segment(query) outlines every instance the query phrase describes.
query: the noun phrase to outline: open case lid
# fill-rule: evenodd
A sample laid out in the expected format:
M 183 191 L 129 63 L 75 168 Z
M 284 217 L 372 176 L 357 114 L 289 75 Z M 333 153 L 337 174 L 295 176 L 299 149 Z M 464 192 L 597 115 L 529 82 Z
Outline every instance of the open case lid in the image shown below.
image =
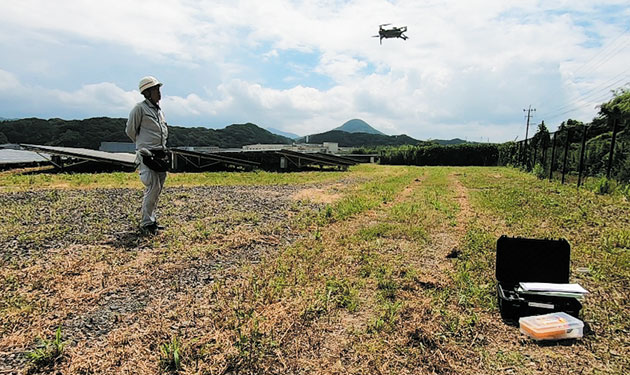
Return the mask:
M 496 277 L 499 282 L 506 284 L 515 284 L 519 282 L 535 282 L 568 283 L 570 270 L 570 244 L 564 239 L 555 240 L 543 239 L 534 239 L 514 237 L 510 237 L 504 235 L 497 240 L 496 265 Z

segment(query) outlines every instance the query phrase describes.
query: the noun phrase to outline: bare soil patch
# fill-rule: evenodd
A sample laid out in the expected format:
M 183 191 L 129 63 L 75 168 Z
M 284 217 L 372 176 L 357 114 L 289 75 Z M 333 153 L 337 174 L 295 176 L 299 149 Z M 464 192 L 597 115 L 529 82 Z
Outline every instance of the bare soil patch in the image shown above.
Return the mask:
M 310 189 L 305 189 L 298 192 L 291 197 L 295 200 L 307 200 L 316 203 L 331 204 L 339 200 L 343 196 L 339 193 L 332 192 L 328 189 L 316 188 L 308 188 Z
M 168 228 L 156 237 L 142 237 L 137 229 L 142 192 L 131 189 L 49 190 L 0 194 L 0 205 L 7 210 L 0 220 L 0 266 L 2 306 L 0 317 L 0 373 L 10 373 L 26 367 L 25 352 L 33 349 L 37 337 L 47 338 L 61 325 L 64 338 L 70 338 L 68 353 L 79 363 L 79 359 L 108 344 L 123 328 L 148 323 L 149 311 L 160 305 L 160 310 L 186 295 L 222 279 L 233 277 L 231 270 L 244 263 L 256 263 L 266 254 L 293 241 L 302 234 L 291 228 L 293 216 L 310 206 L 296 205 L 290 197 L 301 188 L 292 186 L 236 187 L 166 188 L 159 205 L 159 219 Z

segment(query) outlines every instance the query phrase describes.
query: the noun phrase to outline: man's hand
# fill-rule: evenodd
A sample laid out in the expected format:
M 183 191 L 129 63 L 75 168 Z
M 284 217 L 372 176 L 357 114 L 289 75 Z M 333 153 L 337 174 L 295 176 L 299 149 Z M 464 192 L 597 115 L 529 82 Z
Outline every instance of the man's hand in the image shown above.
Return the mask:
M 153 154 L 146 148 L 141 148 L 139 151 L 140 154 L 144 156 L 152 156 Z

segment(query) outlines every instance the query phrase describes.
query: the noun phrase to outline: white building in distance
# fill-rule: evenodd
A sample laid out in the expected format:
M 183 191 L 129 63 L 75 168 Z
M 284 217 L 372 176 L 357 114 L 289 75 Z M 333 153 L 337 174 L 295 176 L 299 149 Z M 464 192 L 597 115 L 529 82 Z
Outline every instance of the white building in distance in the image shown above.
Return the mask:
M 246 145 L 242 147 L 242 151 L 272 151 L 287 150 L 306 153 L 314 153 L 318 152 L 330 154 L 335 154 L 339 152 L 338 142 L 325 142 L 322 144 L 294 144 L 290 145 L 286 144 L 260 144 Z

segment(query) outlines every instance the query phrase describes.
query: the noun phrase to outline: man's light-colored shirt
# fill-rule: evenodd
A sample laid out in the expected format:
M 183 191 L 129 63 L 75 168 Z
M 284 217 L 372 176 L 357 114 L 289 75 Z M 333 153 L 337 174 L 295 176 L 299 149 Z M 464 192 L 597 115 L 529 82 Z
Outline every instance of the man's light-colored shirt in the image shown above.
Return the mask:
M 168 129 L 163 112 L 148 100 L 137 103 L 131 111 L 126 126 L 126 133 L 129 137 L 136 145 L 136 151 L 145 148 L 150 150 L 165 149 L 168 135 Z

